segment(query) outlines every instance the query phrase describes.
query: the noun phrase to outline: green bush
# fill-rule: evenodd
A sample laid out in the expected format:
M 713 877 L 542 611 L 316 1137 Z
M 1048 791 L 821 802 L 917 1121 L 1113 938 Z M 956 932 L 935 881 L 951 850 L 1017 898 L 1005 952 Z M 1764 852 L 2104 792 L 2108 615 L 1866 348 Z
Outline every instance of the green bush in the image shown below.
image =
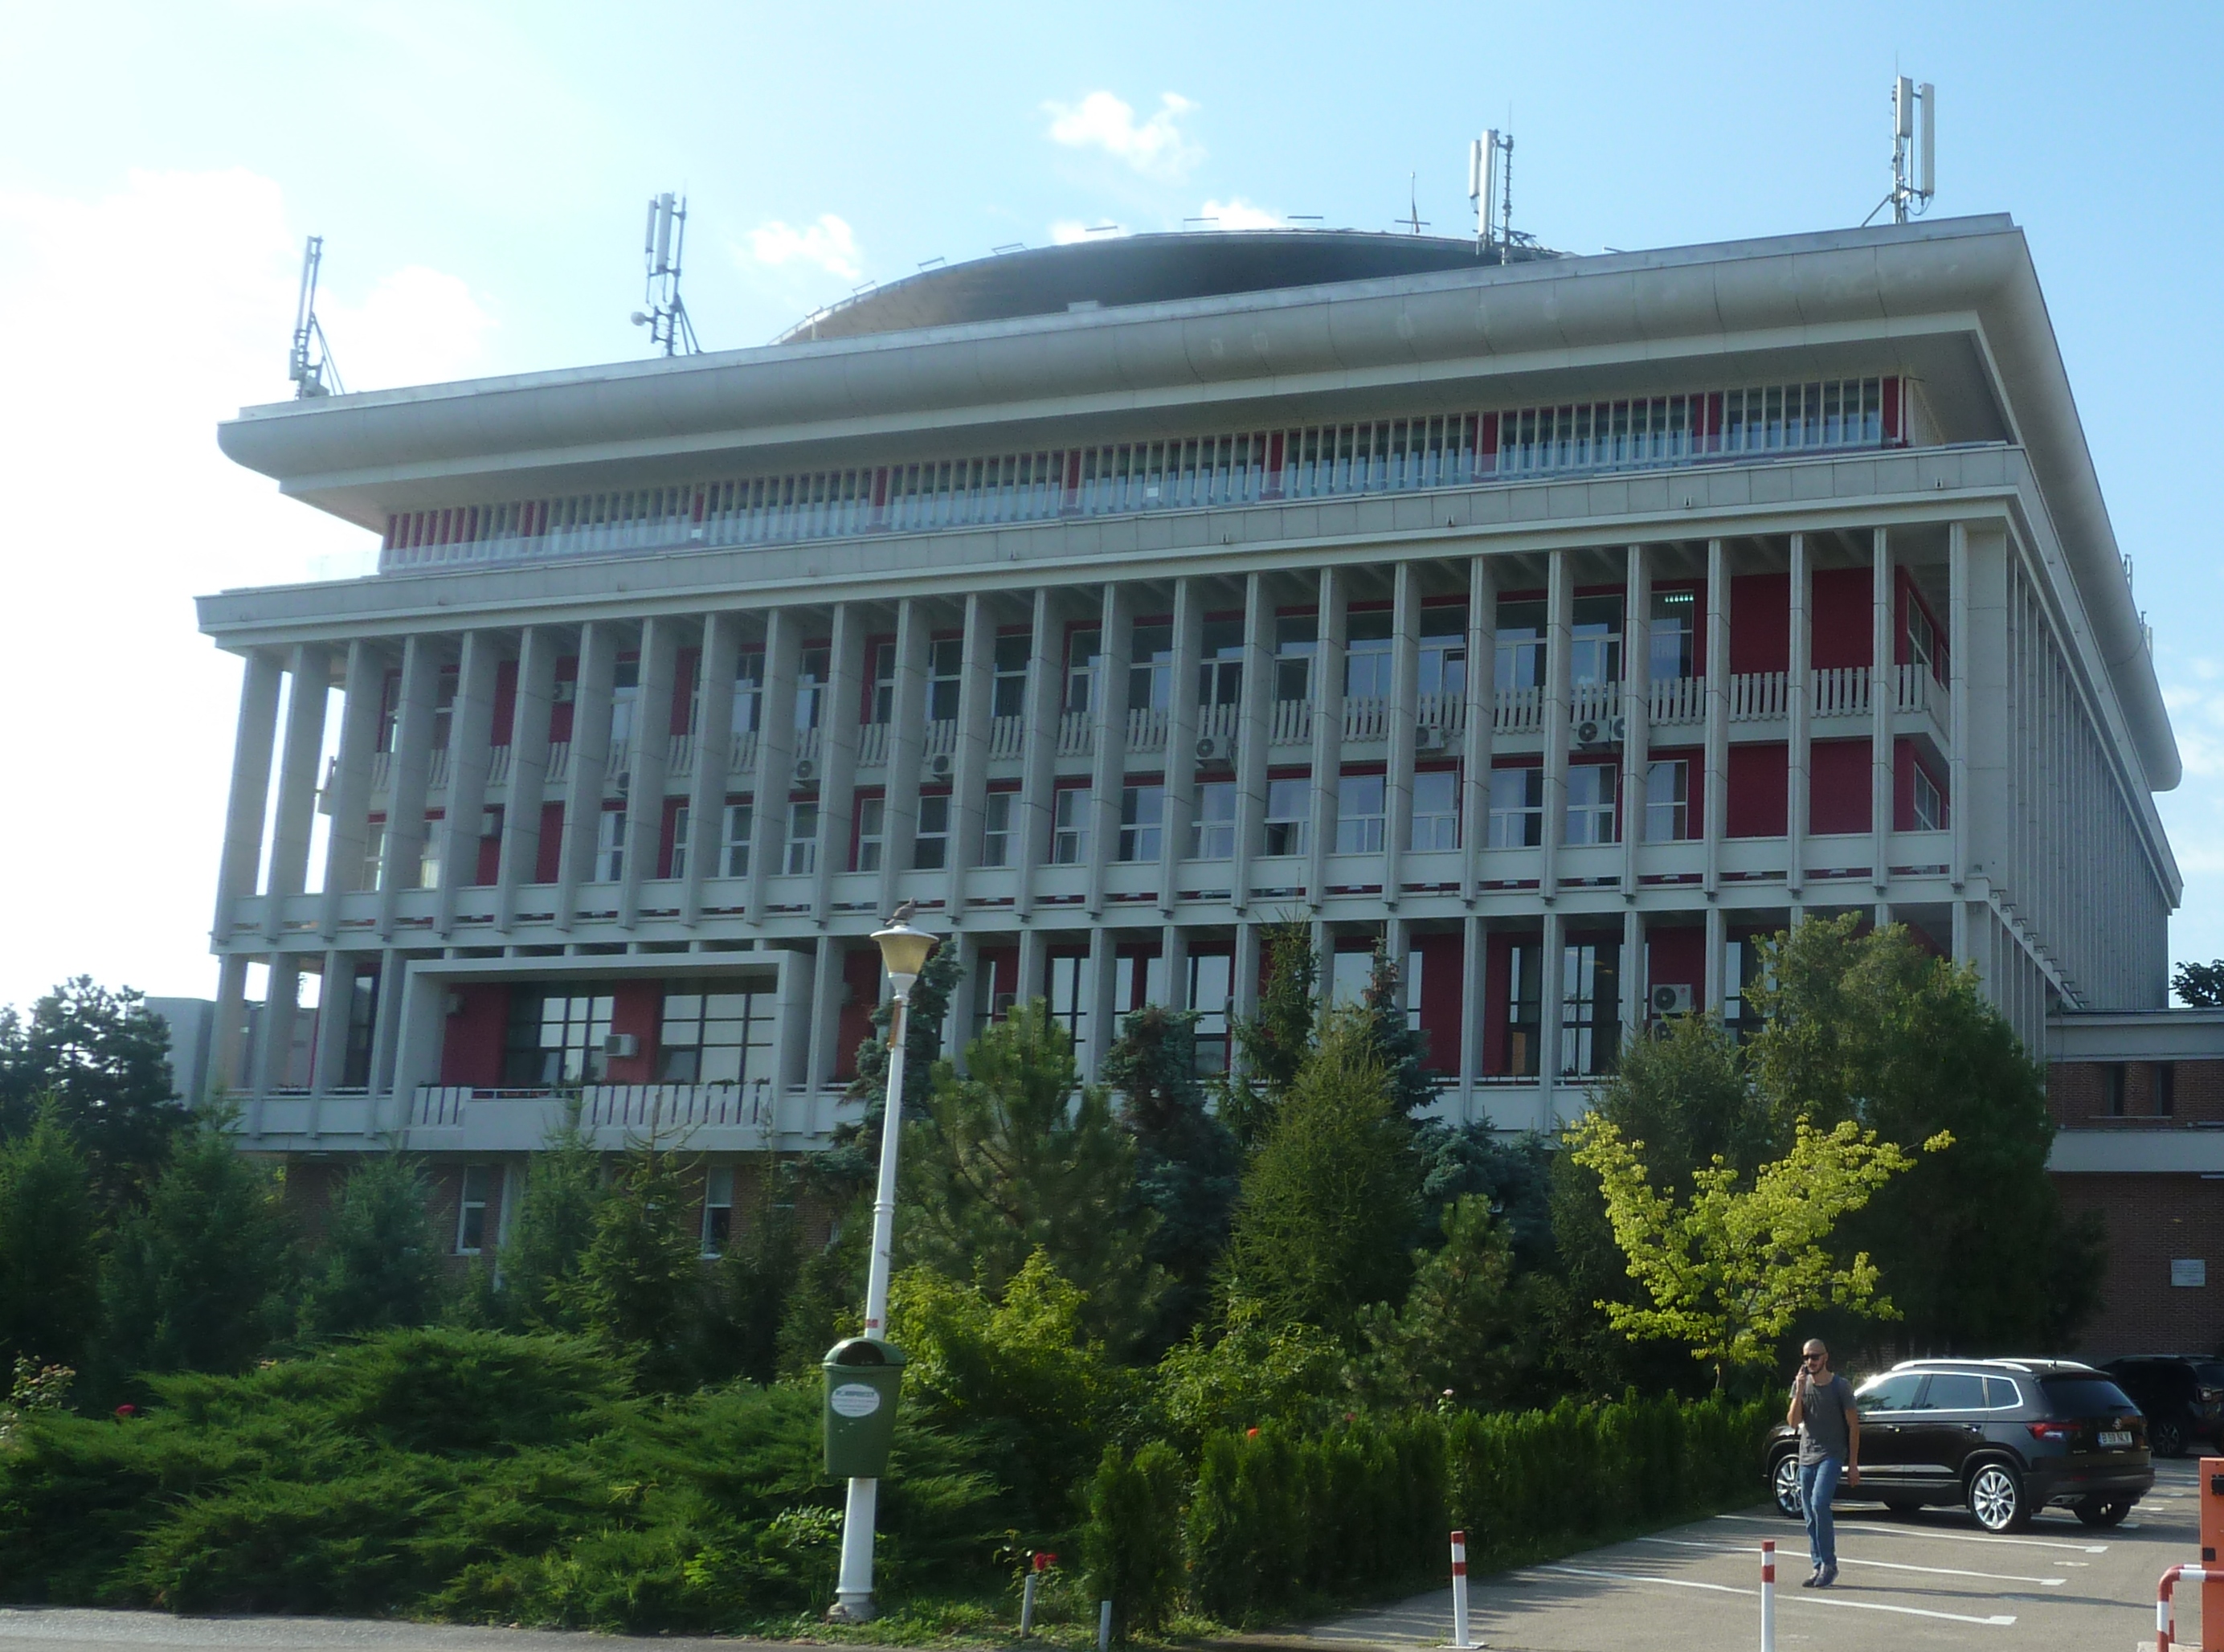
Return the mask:
M 1115 1634 L 1123 1641 L 1134 1630 L 1153 1631 L 1161 1629 L 1178 1600 L 1184 1570 L 1179 1512 L 1185 1474 L 1179 1455 L 1164 1441 L 1152 1441 L 1129 1457 L 1116 1446 L 1108 1447 L 1090 1489 L 1089 1519 L 1083 1534 L 1083 1555 L 1091 1597 L 1114 1603 Z

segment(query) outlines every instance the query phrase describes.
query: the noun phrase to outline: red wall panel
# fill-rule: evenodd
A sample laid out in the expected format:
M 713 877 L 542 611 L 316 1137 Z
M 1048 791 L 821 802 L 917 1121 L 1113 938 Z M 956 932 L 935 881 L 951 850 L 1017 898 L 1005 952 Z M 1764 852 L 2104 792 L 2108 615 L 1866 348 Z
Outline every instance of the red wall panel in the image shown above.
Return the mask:
M 1646 937 L 1647 988 L 1670 984 L 1686 985 L 1692 990 L 1695 1003 L 1703 1000 L 1705 969 L 1705 931 L 1700 925 L 1651 927 Z
M 1873 630 L 1872 599 L 1873 573 L 1867 568 L 1817 570 L 1812 576 L 1812 664 L 1816 670 L 1866 666 L 1871 664 Z
M 1867 740 L 1815 741 L 1810 749 L 1810 831 L 1816 834 L 1868 832 L 1871 822 L 1871 745 Z
M 851 947 L 843 959 L 843 980 L 845 991 L 837 1027 L 834 1077 L 843 1082 L 856 1076 L 857 1048 L 875 1035 L 869 1016 L 880 1001 L 881 959 L 875 946 Z
M 492 708 L 490 744 L 496 747 L 506 747 L 512 742 L 518 680 L 519 661 L 511 660 L 498 662 Z
M 453 989 L 458 1007 L 445 1019 L 439 1082 L 451 1086 L 498 1086 L 502 1082 L 503 1043 L 509 1011 L 511 988 L 508 983 L 470 984 Z
M 695 684 L 700 664 L 700 649 L 685 649 L 679 651 L 675 664 L 673 696 L 668 731 L 675 738 L 691 733 L 691 713 L 693 705 Z
M 608 1081 L 616 1084 L 644 1084 L 654 1081 L 663 988 L 661 981 L 624 981 L 615 985 L 611 1023 L 612 1034 L 631 1034 L 636 1041 L 637 1054 L 629 1058 L 610 1057 L 606 1068 Z
M 537 857 L 534 882 L 540 883 L 554 883 L 559 875 L 565 805 L 559 803 L 543 803 Z
M 1514 939 L 1510 934 L 1494 931 L 1487 934 L 1483 1010 L 1483 1072 L 1488 1074 L 1502 1074 L 1507 1070 L 1507 1043 L 1510 985 L 1510 951 Z
M 1731 579 L 1729 669 L 1733 674 L 1787 670 L 1789 666 L 1789 614 L 1790 585 L 1788 573 L 1738 576 Z
M 1464 963 L 1463 937 L 1457 933 L 1426 933 L 1412 938 L 1412 947 L 1424 956 L 1418 1003 L 1421 1029 L 1429 1041 L 1425 1063 L 1431 1071 L 1456 1076 L 1460 1062 L 1460 1024 Z
M 1782 837 L 1788 832 L 1788 746 L 1783 744 L 1733 744 L 1728 750 L 1726 835 L 1734 838 Z

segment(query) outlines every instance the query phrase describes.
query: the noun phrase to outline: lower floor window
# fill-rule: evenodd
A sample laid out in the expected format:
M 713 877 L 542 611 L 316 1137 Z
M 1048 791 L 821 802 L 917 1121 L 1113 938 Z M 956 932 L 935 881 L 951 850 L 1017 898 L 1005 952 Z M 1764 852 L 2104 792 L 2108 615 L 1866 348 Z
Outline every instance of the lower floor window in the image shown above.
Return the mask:
M 702 1253 L 707 1256 L 723 1255 L 730 1243 L 733 1231 L 735 1170 L 732 1165 L 714 1165 L 707 1170 L 701 1242 Z
M 458 1217 L 455 1247 L 458 1255 L 478 1255 L 485 1249 L 489 1233 L 488 1218 L 494 1174 L 493 1168 L 483 1164 L 464 1166 L 459 1192 Z
M 773 1079 L 774 1035 L 773 994 L 758 991 L 719 992 L 667 992 L 664 998 L 659 1042 L 659 1078 L 661 1082 L 713 1085 L 751 1085 Z
M 506 1044 L 504 1083 L 510 1086 L 529 1086 L 601 1082 L 604 1075 L 603 1041 L 610 1033 L 615 998 L 610 992 L 587 989 L 515 992 Z

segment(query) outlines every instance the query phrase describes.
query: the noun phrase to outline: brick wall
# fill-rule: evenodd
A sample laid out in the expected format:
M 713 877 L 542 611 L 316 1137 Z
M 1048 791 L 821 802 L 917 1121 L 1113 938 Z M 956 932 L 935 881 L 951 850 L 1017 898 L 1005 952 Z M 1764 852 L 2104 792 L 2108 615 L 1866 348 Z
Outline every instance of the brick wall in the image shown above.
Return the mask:
M 2086 1331 L 2078 1351 L 2080 1357 L 2097 1360 L 2132 1352 L 2213 1352 L 2224 1346 L 2224 1183 L 2191 1175 L 2076 1174 L 2055 1178 L 2067 1212 L 2097 1211 L 2107 1229 L 2108 1262 L 2101 1309 Z M 2208 1283 L 2199 1288 L 2173 1287 L 2170 1263 L 2178 1259 L 2200 1259 L 2207 1263 Z
M 2158 1119 L 2156 1062 L 2133 1061 L 2123 1063 L 2063 1062 L 2050 1066 L 2048 1081 L 2049 1108 L 2056 1123 L 2060 1128 L 2154 1128 Z M 2224 1060 L 2180 1060 L 2167 1064 L 2174 1069 L 2174 1105 L 2169 1121 L 2178 1127 L 2224 1124 Z M 2120 1118 L 2108 1112 L 2106 1074 L 2111 1066 L 2123 1068 L 2123 1114 Z

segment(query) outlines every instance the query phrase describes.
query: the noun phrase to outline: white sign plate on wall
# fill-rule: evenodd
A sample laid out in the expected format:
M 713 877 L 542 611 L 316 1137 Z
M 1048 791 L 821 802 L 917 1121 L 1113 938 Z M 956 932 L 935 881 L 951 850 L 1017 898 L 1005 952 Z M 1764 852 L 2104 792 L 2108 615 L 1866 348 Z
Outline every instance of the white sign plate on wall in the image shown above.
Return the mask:
M 2173 1258 L 2170 1263 L 2170 1285 L 2175 1288 L 2206 1288 L 2206 1264 L 2204 1259 Z

